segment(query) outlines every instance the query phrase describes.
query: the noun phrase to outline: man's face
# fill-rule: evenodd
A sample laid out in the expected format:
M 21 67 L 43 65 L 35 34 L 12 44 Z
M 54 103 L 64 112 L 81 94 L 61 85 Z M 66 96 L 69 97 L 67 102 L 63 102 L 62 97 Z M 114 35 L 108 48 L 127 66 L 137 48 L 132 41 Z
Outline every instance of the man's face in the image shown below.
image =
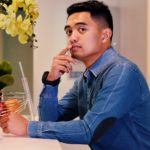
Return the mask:
M 82 61 L 87 65 L 91 63 L 91 61 L 95 61 L 102 53 L 102 30 L 97 22 L 92 19 L 90 13 L 88 12 L 78 12 L 80 13 L 75 13 L 69 16 L 66 24 L 65 29 L 68 39 L 70 45 L 72 45 L 72 47 L 70 50 L 72 56 Z

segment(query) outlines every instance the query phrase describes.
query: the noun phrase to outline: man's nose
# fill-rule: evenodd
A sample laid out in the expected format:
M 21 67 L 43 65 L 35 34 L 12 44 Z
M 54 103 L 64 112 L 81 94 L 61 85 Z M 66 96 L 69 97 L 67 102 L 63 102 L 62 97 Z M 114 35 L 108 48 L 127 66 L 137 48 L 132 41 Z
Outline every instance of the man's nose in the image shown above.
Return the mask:
M 79 37 L 78 36 L 77 32 L 75 31 L 73 31 L 69 38 L 69 41 L 71 44 L 77 42 Z

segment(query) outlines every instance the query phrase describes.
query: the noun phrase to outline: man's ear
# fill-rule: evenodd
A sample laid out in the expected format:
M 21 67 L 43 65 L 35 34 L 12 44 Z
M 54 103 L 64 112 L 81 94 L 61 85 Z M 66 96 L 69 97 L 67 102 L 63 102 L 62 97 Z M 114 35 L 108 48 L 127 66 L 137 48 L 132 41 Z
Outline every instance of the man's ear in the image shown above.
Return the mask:
M 106 28 L 102 30 L 102 42 L 104 43 L 110 40 L 112 35 L 112 32 L 110 28 Z

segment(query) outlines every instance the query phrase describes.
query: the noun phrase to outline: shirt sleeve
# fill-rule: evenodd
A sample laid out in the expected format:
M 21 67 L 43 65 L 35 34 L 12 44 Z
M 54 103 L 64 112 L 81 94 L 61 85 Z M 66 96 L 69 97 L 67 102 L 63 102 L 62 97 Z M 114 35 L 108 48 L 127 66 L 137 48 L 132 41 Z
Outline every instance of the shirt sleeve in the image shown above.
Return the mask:
M 34 137 L 57 139 L 60 141 L 68 143 L 81 144 L 89 144 L 96 134 L 97 128 L 101 129 L 101 128 L 103 121 L 109 118 L 114 118 L 119 119 L 123 117 L 134 105 L 135 101 L 141 92 L 137 75 L 130 65 L 115 65 L 115 66 L 111 68 L 107 74 L 103 77 L 100 87 L 96 86 L 96 90 L 98 90 L 98 92 L 96 96 L 91 109 L 87 112 L 82 120 L 63 121 L 55 122 L 47 121 L 49 122 L 35 121 L 31 121 L 29 122 L 28 131 L 29 136 Z
M 58 100 L 58 96 L 57 98 L 58 92 L 58 86 L 44 85 L 44 87 L 40 95 L 39 110 L 39 119 L 42 121 L 64 121 L 71 120 L 78 116 L 77 101 L 77 96 L 76 83 L 75 81 L 74 85 L 66 94 L 61 100 Z
M 39 107 L 38 112 L 39 110 L 39 120 L 44 121 L 50 120 L 52 121 L 56 121 L 58 117 L 57 109 L 58 101 L 57 95 L 58 91 L 58 86 L 44 85 L 43 89 L 40 95 Z

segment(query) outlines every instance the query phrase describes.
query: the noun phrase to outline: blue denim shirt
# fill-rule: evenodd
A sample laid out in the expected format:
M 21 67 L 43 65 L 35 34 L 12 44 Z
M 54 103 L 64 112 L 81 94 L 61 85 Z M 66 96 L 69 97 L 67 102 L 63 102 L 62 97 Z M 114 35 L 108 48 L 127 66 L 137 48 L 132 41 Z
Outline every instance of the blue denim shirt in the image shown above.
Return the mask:
M 150 150 L 150 93 L 146 82 L 142 74 L 136 65 L 120 55 L 111 47 L 89 68 L 85 71 L 81 77 L 75 82 L 73 87 L 69 90 L 63 98 L 59 102 L 57 97 L 58 93 L 58 86 L 45 85 L 41 93 L 40 98 L 39 109 L 40 121 L 30 121 L 29 123 L 28 130 L 29 136 L 34 137 L 56 139 L 62 142 L 78 144 L 88 144 L 92 150 Z M 78 116 L 79 116 L 79 119 L 72 120 Z

